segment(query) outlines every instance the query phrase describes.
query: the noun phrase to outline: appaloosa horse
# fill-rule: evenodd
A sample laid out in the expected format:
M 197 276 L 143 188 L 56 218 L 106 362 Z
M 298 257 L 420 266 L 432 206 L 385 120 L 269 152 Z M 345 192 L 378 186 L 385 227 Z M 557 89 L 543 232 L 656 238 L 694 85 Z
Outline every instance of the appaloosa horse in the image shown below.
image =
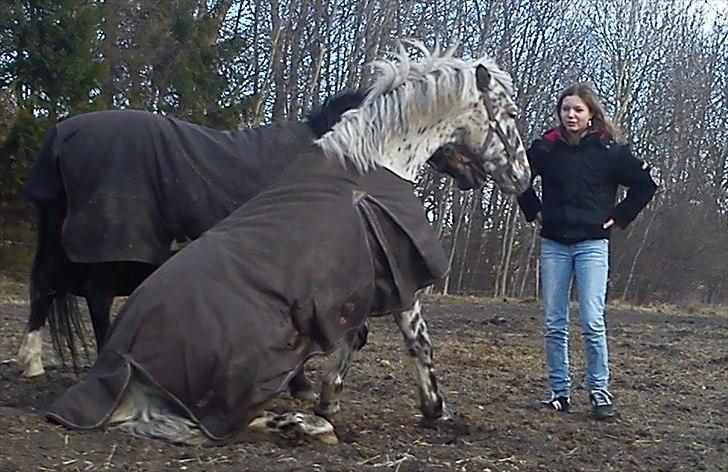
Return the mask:
M 511 80 L 489 57 L 467 62 L 452 56 L 451 52 L 430 54 L 420 43 L 414 43 L 425 57 L 423 61 L 412 61 L 402 47 L 396 60 L 374 62 L 380 73 L 361 107 L 350 110 L 309 149 L 301 153 L 277 181 L 181 251 L 151 275 L 132 294 L 115 321 L 108 340 L 87 377 L 60 397 L 47 412 L 50 419 L 76 429 L 93 429 L 115 424 L 130 432 L 180 442 L 232 439 L 249 425 L 296 427 L 301 425 L 301 414 L 281 415 L 254 420 L 268 400 L 282 390 L 308 357 L 339 351 L 339 360 L 323 382 L 318 414 L 335 414 L 344 375 L 360 340 L 355 333 L 369 315 L 393 314 L 415 364 L 422 412 L 427 421 L 445 420 L 449 416 L 436 381 L 430 341 L 416 296 L 419 290 L 445 275 L 449 262 L 413 191 L 413 181 L 420 167 L 444 144 L 458 145 L 481 175 L 491 175 L 504 192 L 523 192 L 531 176 L 516 125 Z

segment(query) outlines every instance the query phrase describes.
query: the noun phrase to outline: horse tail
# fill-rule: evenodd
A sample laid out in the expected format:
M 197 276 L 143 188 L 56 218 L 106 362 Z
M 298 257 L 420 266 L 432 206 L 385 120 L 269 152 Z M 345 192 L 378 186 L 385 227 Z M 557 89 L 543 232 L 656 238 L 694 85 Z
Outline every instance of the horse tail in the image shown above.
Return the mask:
M 69 284 L 75 279 L 80 278 L 83 269 L 69 259 L 63 247 L 61 232 L 63 220 L 66 212 L 66 202 L 64 194 L 63 198 L 44 206 L 40 213 L 39 232 L 39 244 L 42 239 L 45 243 L 40 249 L 45 250 L 47 259 L 52 300 L 48 310 L 48 324 L 53 346 L 63 366 L 67 366 L 67 352 L 75 373 L 79 373 L 79 346 L 89 359 L 88 346 L 84 334 L 79 307 L 76 297 L 69 292 Z
M 166 440 L 177 444 L 196 445 L 201 445 L 209 442 L 196 423 L 183 415 L 160 390 L 159 387 L 148 385 L 137 378 L 138 374 L 134 372 L 123 394 L 109 418 L 109 424 L 116 428 L 136 436 L 147 437 Z
M 57 131 L 55 128 L 47 137 L 23 190 L 23 195 L 33 203 L 39 211 L 36 255 L 31 275 L 30 285 L 31 299 L 31 318 L 28 323 L 41 328 L 47 318 L 53 345 L 63 365 L 66 366 L 66 348 L 69 354 L 75 372 L 78 373 L 78 361 L 79 343 L 88 358 L 88 347 L 83 333 L 77 301 L 68 291 L 70 282 L 81 275 L 82 269 L 69 259 L 63 247 L 61 230 L 66 214 L 67 201 L 63 187 L 57 146 Z
M 60 169 L 60 163 L 58 159 L 59 149 L 58 129 L 55 125 L 51 132 L 48 133 L 29 173 L 24 183 L 21 193 L 27 200 L 37 205 L 53 202 L 65 198 L 63 195 L 63 184 Z
M 79 345 L 87 359 L 89 359 L 88 345 L 83 332 L 82 324 L 80 320 L 80 312 L 76 297 L 67 292 L 55 294 L 49 313 L 48 324 L 53 346 L 55 351 L 59 357 L 63 366 L 67 366 L 65 351 L 67 350 L 75 373 L 79 374 Z
M 179 406 L 169 399 L 168 395 L 160 390 L 160 388 L 140 379 L 138 374 L 134 371 L 124 392 L 108 418 L 108 424 L 112 427 L 136 436 L 165 440 L 176 444 L 195 445 L 203 445 L 212 443 L 197 423 L 186 416 Z M 262 416 L 256 417 L 247 426 L 247 431 L 252 433 L 273 434 L 297 437 L 306 435 L 328 444 L 338 444 L 339 440 L 331 423 L 323 417 L 297 412 L 289 412 L 278 415 L 265 410 Z M 244 433 L 244 429 L 238 433 Z

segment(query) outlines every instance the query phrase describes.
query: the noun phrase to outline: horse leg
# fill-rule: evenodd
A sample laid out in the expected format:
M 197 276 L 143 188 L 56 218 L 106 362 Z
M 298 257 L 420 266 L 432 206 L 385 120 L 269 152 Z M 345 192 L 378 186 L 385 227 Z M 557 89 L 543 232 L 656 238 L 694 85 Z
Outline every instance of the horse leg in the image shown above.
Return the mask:
M 306 435 L 314 438 L 327 444 L 338 444 L 339 441 L 332 424 L 324 418 L 317 416 L 296 412 L 291 412 L 280 414 L 276 414 L 265 410 L 262 415 L 252 420 L 248 426 L 248 430 L 269 434 L 273 433 L 298 436 Z
M 27 333 L 20 348 L 17 358 L 18 365 L 23 371 L 22 375 L 26 377 L 33 377 L 45 374 L 42 362 L 42 330 L 48 317 L 53 300 L 66 290 L 60 282 L 65 266 L 60 232 L 64 213 L 63 202 L 51 202 L 38 206 L 38 215 L 37 245 L 29 285 L 30 315 L 27 326 Z
M 340 404 L 339 397 L 343 387 L 343 382 L 356 353 L 363 347 L 366 342 L 368 331 L 368 327 L 365 322 L 358 329 L 347 334 L 338 350 L 338 358 L 324 378 L 321 387 L 319 403 L 315 406 L 314 411 L 318 416 L 328 417 L 332 416 L 340 411 Z
M 97 352 L 101 350 L 106 341 L 110 322 L 110 308 L 113 301 L 113 295 L 103 294 L 94 294 L 96 293 L 85 296 L 91 318 L 97 346 Z
M 421 302 L 416 299 L 412 309 L 393 314 L 403 336 L 406 348 L 413 363 L 414 376 L 417 380 L 420 399 L 420 409 L 423 414 L 424 423 L 450 419 L 444 400 L 438 388 L 433 359 L 433 351 L 425 320 L 421 314 Z
M 33 377 L 43 375 L 44 371 L 42 360 L 42 349 L 43 345 L 42 330 L 47 318 L 50 306 L 54 297 L 54 292 L 50 282 L 49 272 L 45 265 L 45 261 L 37 255 L 32 269 L 29 294 L 30 302 L 30 315 L 27 325 L 27 333 L 21 345 L 17 358 L 17 366 L 23 370 L 22 375 L 26 377 Z
M 123 261 L 124 262 L 96 263 L 86 265 L 86 272 L 83 277 L 77 278 L 78 285 L 73 288 L 75 294 L 85 297 L 91 319 L 97 346 L 97 351 L 101 350 L 107 340 L 110 323 L 110 309 L 115 296 L 127 296 L 133 292 L 158 266 L 146 263 Z

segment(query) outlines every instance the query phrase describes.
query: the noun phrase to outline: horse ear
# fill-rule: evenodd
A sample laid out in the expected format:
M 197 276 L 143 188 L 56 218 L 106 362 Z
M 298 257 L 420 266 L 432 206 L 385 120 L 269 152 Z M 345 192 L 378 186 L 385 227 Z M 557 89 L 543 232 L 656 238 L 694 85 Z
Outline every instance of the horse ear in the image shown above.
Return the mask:
M 480 91 L 488 90 L 491 76 L 489 72 L 486 67 L 481 64 L 478 64 L 476 70 L 476 78 L 477 86 Z

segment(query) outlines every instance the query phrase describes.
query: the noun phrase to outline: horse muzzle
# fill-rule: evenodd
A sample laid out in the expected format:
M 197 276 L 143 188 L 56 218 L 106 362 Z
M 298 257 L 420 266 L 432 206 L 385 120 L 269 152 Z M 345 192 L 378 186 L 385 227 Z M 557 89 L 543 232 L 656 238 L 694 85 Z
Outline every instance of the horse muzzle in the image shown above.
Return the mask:
M 531 172 L 524 151 L 523 155 L 519 155 L 512 163 L 497 168 L 490 173 L 491 176 L 502 191 L 509 194 L 521 194 L 529 188 L 531 183 Z

